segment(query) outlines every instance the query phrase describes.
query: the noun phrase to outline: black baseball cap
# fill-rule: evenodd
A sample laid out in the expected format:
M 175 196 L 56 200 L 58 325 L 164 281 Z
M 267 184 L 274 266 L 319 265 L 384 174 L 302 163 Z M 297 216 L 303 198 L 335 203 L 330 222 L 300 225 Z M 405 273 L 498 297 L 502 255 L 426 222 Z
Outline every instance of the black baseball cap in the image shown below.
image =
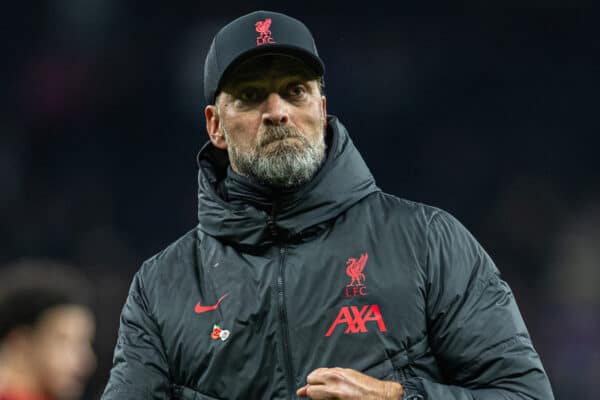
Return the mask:
M 299 20 L 280 13 L 268 11 L 256 11 L 238 18 L 225 26 L 217 33 L 212 42 L 205 61 L 204 78 L 204 90 L 205 98 L 208 104 L 213 104 L 223 77 L 232 67 L 253 56 L 265 54 L 278 54 L 289 55 L 297 58 L 303 62 L 319 76 L 324 76 L 324 62 L 319 58 L 313 36 L 306 26 Z

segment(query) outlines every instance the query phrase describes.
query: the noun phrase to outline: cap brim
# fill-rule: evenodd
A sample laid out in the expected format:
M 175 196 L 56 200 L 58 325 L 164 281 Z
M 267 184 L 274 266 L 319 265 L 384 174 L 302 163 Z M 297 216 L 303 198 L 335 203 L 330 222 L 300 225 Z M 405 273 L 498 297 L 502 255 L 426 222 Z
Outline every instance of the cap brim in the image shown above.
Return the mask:
M 324 75 L 325 70 L 324 65 L 321 59 L 303 49 L 303 48 L 287 45 L 265 45 L 260 47 L 247 51 L 234 59 L 223 73 L 217 87 L 217 92 L 219 91 L 223 83 L 228 77 L 229 73 L 245 62 L 258 57 L 269 56 L 286 56 L 296 59 L 314 72 L 316 77 L 320 77 Z

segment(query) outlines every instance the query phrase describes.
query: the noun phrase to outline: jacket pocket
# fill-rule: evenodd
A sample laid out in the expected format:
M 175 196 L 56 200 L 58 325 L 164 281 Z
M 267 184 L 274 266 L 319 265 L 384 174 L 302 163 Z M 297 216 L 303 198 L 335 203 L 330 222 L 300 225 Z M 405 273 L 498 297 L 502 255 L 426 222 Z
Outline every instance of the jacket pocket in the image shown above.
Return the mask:
M 408 365 L 408 358 L 406 352 L 401 352 L 385 359 L 381 362 L 370 367 L 363 371 L 365 374 L 381 380 L 389 380 L 400 381 L 401 377 L 398 372 Z
M 428 343 L 428 339 L 426 336 L 414 343 L 409 347 L 402 350 L 392 355 L 388 355 L 388 357 L 379 363 L 372 366 L 363 371 L 366 374 L 378 379 L 387 380 L 392 380 L 400 382 L 404 382 L 408 379 L 423 376 L 436 376 L 437 366 Z
M 172 395 L 171 399 L 174 400 L 223 400 L 216 397 L 208 396 L 188 387 L 183 386 L 179 385 L 172 385 Z
M 407 358 L 407 362 L 399 369 L 399 373 L 401 380 L 421 377 L 442 383 L 445 382 L 438 365 L 435 357 L 429 345 L 428 337 L 426 336 L 414 343 L 406 350 Z

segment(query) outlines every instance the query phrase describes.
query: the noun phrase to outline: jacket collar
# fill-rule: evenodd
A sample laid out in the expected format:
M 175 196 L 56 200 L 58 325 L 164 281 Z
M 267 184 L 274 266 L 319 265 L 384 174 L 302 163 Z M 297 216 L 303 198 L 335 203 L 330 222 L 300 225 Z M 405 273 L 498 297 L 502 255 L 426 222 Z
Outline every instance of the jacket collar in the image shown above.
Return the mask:
M 320 170 L 310 182 L 293 189 L 283 190 L 256 183 L 227 170 L 229 165 L 226 151 L 217 149 L 209 142 L 201 149 L 198 156 L 199 170 L 198 211 L 199 229 L 205 233 L 231 243 L 247 246 L 258 246 L 271 244 L 282 238 L 300 237 L 340 214 L 369 194 L 379 190 L 369 170 L 351 140 L 345 128 L 336 117 L 330 116 L 327 121 L 328 153 L 325 161 Z M 227 199 L 223 196 L 223 185 L 226 185 Z

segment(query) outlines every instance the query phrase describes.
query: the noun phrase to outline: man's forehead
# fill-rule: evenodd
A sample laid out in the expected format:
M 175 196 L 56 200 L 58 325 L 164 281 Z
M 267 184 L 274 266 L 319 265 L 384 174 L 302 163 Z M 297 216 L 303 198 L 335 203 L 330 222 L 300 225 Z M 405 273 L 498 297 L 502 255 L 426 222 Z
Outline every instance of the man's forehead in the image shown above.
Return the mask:
M 254 57 L 244 61 L 230 70 L 223 79 L 222 86 L 229 86 L 250 81 L 258 81 L 264 79 L 273 79 L 289 77 L 294 77 L 309 80 L 314 80 L 318 78 L 318 74 L 314 71 L 301 60 L 292 56 L 276 54 L 275 55 L 267 54 Z

